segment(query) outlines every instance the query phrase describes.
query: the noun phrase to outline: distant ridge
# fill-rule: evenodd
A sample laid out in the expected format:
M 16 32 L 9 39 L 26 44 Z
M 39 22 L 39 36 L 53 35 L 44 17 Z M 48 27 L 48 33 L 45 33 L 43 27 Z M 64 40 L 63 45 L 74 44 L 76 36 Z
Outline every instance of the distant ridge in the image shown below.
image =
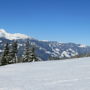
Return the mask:
M 0 53 L 4 52 L 3 51 L 4 46 L 6 42 L 10 42 L 9 43 L 13 42 L 13 40 L 17 40 L 18 42 L 19 49 L 18 56 L 19 56 L 23 55 L 24 47 L 25 47 L 24 45 L 27 39 L 31 41 L 30 42 L 34 43 L 35 44 L 37 48 L 36 47 L 36 52 L 37 56 L 43 60 L 47 60 L 53 58 L 62 58 L 60 59 L 65 58 L 69 58 L 81 55 L 86 55 L 84 56 L 90 55 L 90 46 L 82 45 L 83 44 L 68 43 L 60 43 L 56 41 L 52 41 L 42 40 L 43 41 L 39 40 L 38 40 L 24 34 L 16 33 L 15 34 L 7 33 L 4 29 L 0 29 Z

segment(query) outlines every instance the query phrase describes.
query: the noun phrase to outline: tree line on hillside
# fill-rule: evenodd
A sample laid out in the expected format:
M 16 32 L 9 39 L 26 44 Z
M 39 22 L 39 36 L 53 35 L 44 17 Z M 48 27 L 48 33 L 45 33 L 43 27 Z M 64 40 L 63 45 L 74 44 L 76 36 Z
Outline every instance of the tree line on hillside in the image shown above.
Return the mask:
M 38 61 L 38 59 L 35 54 L 35 46 L 33 45 L 27 40 L 25 44 L 25 48 L 24 53 L 22 56 L 22 60 L 20 62 L 17 55 L 18 53 L 18 49 L 19 51 L 18 46 L 18 42 L 16 41 L 12 42 L 12 44 L 6 43 L 5 47 L 4 45 L 4 50 L 1 56 L 1 61 L 0 59 L 1 63 L 0 65 L 3 66 L 4 65 L 11 64 L 21 62 L 29 62 Z

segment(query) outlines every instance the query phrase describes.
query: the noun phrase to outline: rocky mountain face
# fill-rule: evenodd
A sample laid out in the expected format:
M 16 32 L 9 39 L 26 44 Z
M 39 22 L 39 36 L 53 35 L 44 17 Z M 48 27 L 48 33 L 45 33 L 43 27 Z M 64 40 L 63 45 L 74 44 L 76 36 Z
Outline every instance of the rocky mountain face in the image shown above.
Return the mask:
M 30 42 L 34 44 L 36 47 L 36 55 L 43 60 L 47 60 L 51 57 L 66 58 L 70 58 L 75 56 L 84 54 L 87 55 L 85 54 L 90 54 L 90 46 L 86 46 L 81 44 L 67 43 L 61 43 L 54 41 L 41 41 L 28 36 L 23 34 L 18 33 L 14 34 L 7 33 L 5 30 L 1 29 L 0 32 L 0 53 L 4 52 L 3 51 L 4 46 L 6 42 L 12 43 L 15 39 L 16 40 L 18 41 L 18 46 L 19 50 L 18 55 L 19 56 L 23 55 L 23 53 L 25 45 L 26 40 L 30 40 Z

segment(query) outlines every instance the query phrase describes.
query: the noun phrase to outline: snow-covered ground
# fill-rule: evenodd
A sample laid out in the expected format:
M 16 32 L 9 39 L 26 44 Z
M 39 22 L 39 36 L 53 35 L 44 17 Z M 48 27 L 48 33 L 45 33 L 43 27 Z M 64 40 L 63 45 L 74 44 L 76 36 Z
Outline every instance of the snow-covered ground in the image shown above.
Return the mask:
M 49 61 L 43 62 L 29 63 L 17 64 L 4 66 L 0 67 L 0 90 L 90 90 L 90 58 L 80 58 L 82 59 L 78 59 L 59 61 Z

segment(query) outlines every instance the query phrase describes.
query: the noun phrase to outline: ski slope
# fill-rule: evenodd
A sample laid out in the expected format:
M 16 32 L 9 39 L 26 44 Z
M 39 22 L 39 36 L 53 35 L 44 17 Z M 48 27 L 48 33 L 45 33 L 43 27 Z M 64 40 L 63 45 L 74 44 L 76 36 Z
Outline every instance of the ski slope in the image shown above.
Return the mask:
M 90 58 L 83 58 L 79 59 L 68 60 L 58 61 L 51 61 L 41 62 L 29 63 L 17 64 L 4 66 L 0 67 L 0 90 L 90 90 Z

